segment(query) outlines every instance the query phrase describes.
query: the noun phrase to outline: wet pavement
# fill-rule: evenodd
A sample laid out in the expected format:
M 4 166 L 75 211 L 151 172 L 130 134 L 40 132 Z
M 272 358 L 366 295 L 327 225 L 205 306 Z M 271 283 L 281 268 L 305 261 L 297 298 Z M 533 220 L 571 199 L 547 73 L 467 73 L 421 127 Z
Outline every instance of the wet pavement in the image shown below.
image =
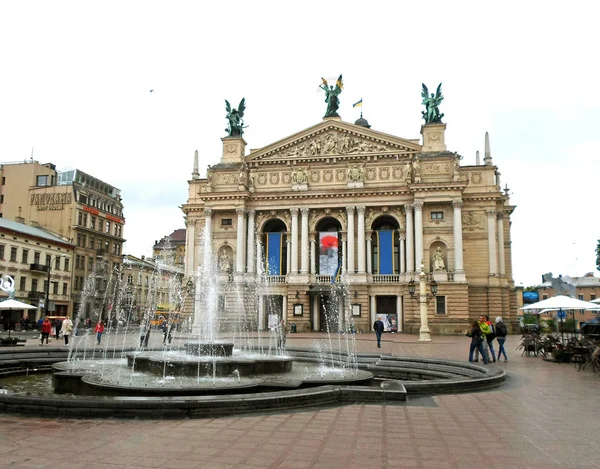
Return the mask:
M 403 405 L 355 405 L 290 412 L 192 420 L 98 420 L 46 419 L 0 415 L 0 468 L 184 468 L 396 468 L 457 469 L 478 468 L 519 469 L 600 468 L 600 445 L 596 444 L 599 431 L 600 375 L 577 371 L 573 365 L 547 362 L 538 357 L 522 357 L 516 349 L 520 338 L 512 336 L 507 341 L 508 362 L 489 364 L 505 368 L 511 379 L 502 387 L 488 391 L 420 398 Z M 418 343 L 418 337 L 399 334 L 385 334 L 381 350 L 377 349 L 374 334 L 359 334 L 355 337 L 358 351 L 466 360 L 470 338 L 453 336 L 433 337 L 432 343 Z M 324 339 L 322 335 L 288 334 L 288 346 L 309 346 Z M 38 347 L 36 339 L 30 339 L 26 347 Z M 159 345 L 163 337 L 155 333 L 154 344 Z

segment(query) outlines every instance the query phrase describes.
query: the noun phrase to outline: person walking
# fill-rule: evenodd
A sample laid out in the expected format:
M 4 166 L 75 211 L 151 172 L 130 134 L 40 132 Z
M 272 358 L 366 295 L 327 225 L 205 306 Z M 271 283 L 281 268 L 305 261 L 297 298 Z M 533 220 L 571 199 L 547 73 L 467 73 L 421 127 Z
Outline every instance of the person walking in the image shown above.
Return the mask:
M 145 336 L 146 338 L 148 326 L 145 322 L 141 322 L 139 328 L 139 346 L 140 348 L 144 346 Z
M 100 344 L 101 342 L 101 338 L 104 331 L 105 327 L 102 320 L 99 320 L 95 328 L 94 332 L 96 333 L 97 339 L 97 344 Z
M 375 321 L 373 325 L 373 329 L 375 330 L 377 341 L 377 347 L 381 349 L 381 337 L 384 330 L 384 325 L 381 319 L 381 316 L 378 316 L 376 321 Z
M 172 336 L 171 332 L 172 326 L 167 320 L 164 320 L 161 325 L 161 328 L 163 332 L 163 345 L 169 345 L 171 344 Z
M 504 323 L 502 317 L 498 317 L 495 319 L 496 327 L 496 338 L 498 342 L 499 346 L 498 357 L 499 362 L 503 353 L 504 355 L 504 361 L 507 362 L 507 355 L 504 346 L 506 340 L 507 332 L 507 327 Z
M 66 317 L 62 322 L 61 329 L 63 334 L 65 345 L 66 346 L 68 346 L 69 342 L 69 337 L 73 329 L 73 323 L 69 317 Z
M 478 323 L 480 328 L 483 335 L 484 341 L 482 345 L 482 348 L 484 352 L 485 357 L 484 362 L 490 362 L 490 357 L 488 347 L 488 343 L 486 338 L 491 332 L 490 326 L 486 323 L 486 316 L 480 314 Z M 475 350 L 475 357 L 474 361 L 477 362 L 479 361 L 479 355 L 480 353 L 478 347 Z
M 474 321 L 471 326 L 471 330 L 466 335 L 471 338 L 471 342 L 469 352 L 469 362 L 474 362 L 473 354 L 475 350 L 479 351 L 483 359 L 484 364 L 488 365 L 488 359 L 483 347 L 483 344 L 485 341 L 480 325 L 479 321 Z
M 55 339 L 58 341 L 62 326 L 62 321 L 60 318 L 56 318 L 54 322 L 55 334 Z
M 45 317 L 41 325 L 40 346 L 42 346 L 45 338 L 46 344 L 48 344 L 48 340 L 52 329 L 52 325 L 48 317 Z
M 485 314 L 485 321 L 487 325 L 488 325 L 490 329 L 490 333 L 485 337 L 486 339 L 488 350 L 489 352 L 488 357 L 488 361 L 491 354 L 492 362 L 496 362 L 496 356 L 493 345 L 493 342 L 496 337 L 496 332 L 494 324 L 489 320 L 489 316 Z

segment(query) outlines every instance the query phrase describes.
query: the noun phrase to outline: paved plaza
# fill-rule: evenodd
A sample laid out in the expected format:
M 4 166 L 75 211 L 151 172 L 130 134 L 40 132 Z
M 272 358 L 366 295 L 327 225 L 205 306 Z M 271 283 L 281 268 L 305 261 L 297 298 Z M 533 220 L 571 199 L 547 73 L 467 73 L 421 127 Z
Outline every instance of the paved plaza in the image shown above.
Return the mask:
M 91 467 L 95 469 L 156 468 L 350 468 L 513 469 L 600 468 L 599 421 L 600 375 L 577 371 L 573 365 L 549 363 L 535 357 L 523 357 L 515 350 L 520 337 L 511 336 L 506 343 L 510 361 L 488 365 L 505 367 L 511 379 L 504 385 L 491 391 L 419 398 L 402 405 L 353 405 L 288 412 L 193 420 L 84 420 L 50 419 L 0 415 L 0 468 L 54 468 L 59 469 Z M 359 352 L 375 352 L 466 360 L 470 338 L 434 335 L 432 343 L 419 343 L 417 337 L 398 334 L 385 334 L 382 349 L 377 349 L 374 334 L 357 334 Z M 320 335 L 289 334 L 288 346 L 308 346 Z M 30 340 L 27 346 L 37 346 L 36 340 Z

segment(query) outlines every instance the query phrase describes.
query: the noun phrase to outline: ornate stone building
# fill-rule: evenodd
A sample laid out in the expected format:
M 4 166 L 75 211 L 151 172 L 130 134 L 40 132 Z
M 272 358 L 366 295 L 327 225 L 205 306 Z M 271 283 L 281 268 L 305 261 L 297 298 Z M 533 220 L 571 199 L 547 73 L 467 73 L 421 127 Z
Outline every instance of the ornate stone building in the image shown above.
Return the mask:
M 484 163 L 461 167 L 459 154 L 446 151 L 444 123 L 422 125 L 422 139 L 406 139 L 373 130 L 362 117 L 354 124 L 342 121 L 339 117 L 329 117 L 315 125 L 248 154 L 243 137 L 224 137 L 221 163 L 208 168 L 206 180 L 199 178 L 197 152 L 187 202 L 182 206 L 186 219 L 186 276 L 193 276 L 202 262 L 205 245 L 219 258 L 219 282 L 225 305 L 231 285 L 240 285 L 255 295 L 245 295 L 244 312 L 223 307 L 222 321 L 252 320 L 258 329 L 266 329 L 269 314 L 281 314 L 288 323 L 295 323 L 299 331 L 340 330 L 349 325 L 364 331 L 370 330 L 377 315 L 386 315 L 389 325 L 403 332 L 416 333 L 420 326 L 419 305 L 408 293 L 408 281 L 418 278 L 422 261 L 428 280 L 438 281 L 438 296 L 428 303 L 429 325 L 433 333 L 462 333 L 470 320 L 482 314 L 501 315 L 514 324 L 518 315 L 511 260 L 510 216 L 515 207 L 509 204 L 508 190 L 501 191 L 498 169 L 492 162 L 487 135 Z M 338 285 L 346 291 L 341 300 L 336 300 Z

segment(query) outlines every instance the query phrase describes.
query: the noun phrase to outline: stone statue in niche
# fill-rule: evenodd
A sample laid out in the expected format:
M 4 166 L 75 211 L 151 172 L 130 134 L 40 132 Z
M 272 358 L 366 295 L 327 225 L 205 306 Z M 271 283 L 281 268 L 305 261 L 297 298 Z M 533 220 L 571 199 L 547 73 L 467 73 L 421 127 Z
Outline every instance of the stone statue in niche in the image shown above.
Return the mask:
M 227 251 L 223 249 L 219 255 L 218 262 L 218 267 L 220 272 L 222 273 L 229 274 L 231 270 L 231 260 Z
M 446 271 L 443 255 L 441 248 L 441 247 L 438 246 L 435 252 L 432 257 L 433 266 L 433 270 L 438 272 L 441 271 Z
M 411 182 L 412 180 L 412 176 L 413 170 L 410 159 L 406 163 L 404 168 L 405 176 L 406 181 Z

